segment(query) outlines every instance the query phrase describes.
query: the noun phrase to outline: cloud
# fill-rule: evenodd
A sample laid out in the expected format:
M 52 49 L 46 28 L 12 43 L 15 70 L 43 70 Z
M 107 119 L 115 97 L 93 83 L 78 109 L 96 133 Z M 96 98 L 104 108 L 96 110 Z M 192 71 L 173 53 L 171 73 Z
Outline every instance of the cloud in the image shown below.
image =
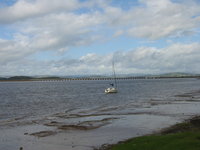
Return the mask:
M 32 22 L 30 26 L 28 26 L 30 30 L 25 29 L 21 29 L 21 32 L 25 34 L 32 35 L 33 35 L 33 43 L 39 47 L 37 48 L 47 49 L 51 48 L 52 49 L 57 49 L 65 47 L 75 46 L 86 45 L 96 39 L 99 36 L 91 34 L 91 32 L 98 32 L 94 29 L 98 27 L 94 27 L 100 22 L 98 15 L 90 15 L 86 14 L 78 15 L 70 13 L 68 14 L 56 14 L 36 19 L 34 22 Z M 46 48 L 45 45 L 49 45 Z M 49 40 L 47 41 L 44 40 Z
M 112 62 L 114 58 L 116 69 L 117 74 L 131 73 L 152 74 L 158 73 L 175 72 L 185 72 L 198 73 L 200 68 L 199 66 L 200 62 L 199 58 L 200 56 L 200 43 L 183 44 L 177 43 L 164 48 L 159 49 L 152 47 L 142 47 L 134 49 L 130 51 L 120 51 L 107 55 L 88 54 L 80 58 L 81 62 L 80 66 L 87 66 L 87 71 L 84 72 L 93 74 L 97 73 L 104 74 L 111 74 L 112 68 Z
M 18 36 L 17 39 L 11 40 L 12 41 L 8 40 L 0 39 L 0 59 L 1 57 L 0 62 L 0 64 L 5 64 L 10 61 L 18 61 L 18 59 L 20 59 L 26 56 L 31 54 L 32 53 L 34 52 L 32 51 L 25 50 L 28 49 L 28 40 L 27 38 L 22 36 Z
M 178 3 L 168 0 L 159 0 L 159 2 L 156 0 L 140 0 L 140 7 L 134 7 L 127 11 L 123 11 L 121 8 L 109 7 L 105 7 L 105 12 L 106 16 L 109 16 L 110 20 L 109 22 L 111 26 L 115 26 L 119 28 L 124 29 L 129 36 L 149 39 L 154 40 L 167 37 L 178 37 L 188 35 L 188 33 L 194 33 L 199 26 L 200 22 L 200 15 L 199 17 L 200 9 L 200 5 L 192 1 L 188 2 L 184 1 L 180 3 Z
M 58 11 L 58 12 L 63 11 L 71 11 L 75 9 L 79 8 L 79 4 L 77 0 L 51 0 L 51 2 L 50 2 L 47 0 L 19 0 L 11 6 L 0 8 L 0 24 L 12 23 L 14 22 L 32 18 L 54 12 L 54 13 Z
M 199 64 L 200 64 L 199 56 L 200 58 L 200 44 L 196 43 L 186 44 L 176 43 L 164 48 L 160 49 L 152 47 L 142 47 L 128 51 L 120 51 L 104 55 L 98 55 L 94 53 L 89 53 L 79 58 L 75 59 L 64 58 L 57 60 L 37 60 L 25 58 L 14 62 L 11 61 L 3 65 L 0 65 L 0 69 L 5 71 L 1 75 L 9 75 L 13 74 L 22 75 L 46 75 L 48 69 L 48 75 L 76 75 L 80 74 L 84 75 L 93 74 L 112 74 L 112 62 L 114 58 L 116 73 L 119 74 L 133 73 L 150 74 L 157 74 L 169 72 L 178 72 L 199 73 L 200 68 Z
M 86 47 L 93 44 L 103 44 L 114 38 L 126 36 L 135 39 L 140 38 L 144 40 L 154 40 L 165 39 L 169 41 L 170 39 L 191 36 L 198 33 L 200 22 L 200 5 L 194 1 L 189 1 L 155 0 L 139 0 L 137 5 L 130 6 L 129 9 L 123 9 L 105 0 L 88 1 L 70 0 L 53 0 L 50 2 L 47 0 L 19 0 L 8 6 L 0 7 L 0 39 L 0 69 L 5 71 L 1 74 L 42 74 L 48 70 L 49 74 L 88 74 L 101 74 L 108 73 L 111 68 L 111 64 L 113 56 L 116 60 L 116 66 L 119 73 L 154 73 L 179 71 L 188 72 L 196 72 L 200 69 L 198 60 L 200 47 L 198 43 L 178 44 L 171 42 L 171 46 L 161 48 L 149 47 L 138 47 L 131 51 L 120 51 L 112 54 L 109 52 L 104 55 L 98 55 L 95 49 L 93 53 L 86 54 L 78 59 L 52 59 L 41 61 L 33 59 L 32 55 L 48 51 L 55 53 L 62 52 L 62 54 L 68 54 L 64 52 L 83 46 Z M 3 36 L 9 30 L 9 37 Z M 6 28 L 6 31 L 2 30 Z
M 156 73 L 175 72 L 194 72 L 198 73 L 200 68 L 200 67 L 196 67 L 200 64 L 198 57 L 200 57 L 200 44 L 198 43 L 187 44 L 183 44 L 177 43 L 179 44 L 173 44 L 165 48 L 160 49 L 151 47 L 142 47 L 132 51 L 119 53 L 116 57 L 119 59 L 119 64 L 118 64 L 121 71 L 125 71 L 126 70 L 130 73 L 134 72 L 143 73 L 148 73 L 152 74 Z
M 98 32 L 98 28 L 97 26 L 101 20 L 98 16 L 98 14 L 86 14 L 78 15 L 71 13 L 63 13 L 59 14 L 53 14 L 37 18 L 32 21 L 27 21 L 22 24 L 17 25 L 15 28 L 18 32 L 13 34 L 13 39 L 5 39 L 7 40 L 2 39 L 0 43 L 0 55 L 2 58 L 0 61 L 8 62 L 6 61 L 16 61 L 16 59 L 21 59 L 22 57 L 26 57 L 30 56 L 35 53 L 44 51 L 48 51 L 63 52 L 69 50 L 69 48 L 78 46 L 87 45 L 96 41 L 103 39 L 100 35 L 94 35 L 93 32 Z

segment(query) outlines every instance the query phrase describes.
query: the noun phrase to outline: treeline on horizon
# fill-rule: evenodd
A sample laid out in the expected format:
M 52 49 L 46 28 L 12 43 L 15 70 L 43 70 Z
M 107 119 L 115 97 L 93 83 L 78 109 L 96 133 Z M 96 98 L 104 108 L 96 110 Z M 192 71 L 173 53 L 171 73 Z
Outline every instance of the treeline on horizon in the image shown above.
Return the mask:
M 11 77 L 6 78 L 4 77 L 0 77 L 0 80 L 3 81 L 9 81 L 24 80 L 37 80 L 35 79 L 40 80 L 45 79 L 43 80 L 48 79 L 50 79 L 48 80 L 53 79 L 63 79 L 59 77 L 42 77 L 36 78 L 38 77 L 23 76 L 13 76 Z

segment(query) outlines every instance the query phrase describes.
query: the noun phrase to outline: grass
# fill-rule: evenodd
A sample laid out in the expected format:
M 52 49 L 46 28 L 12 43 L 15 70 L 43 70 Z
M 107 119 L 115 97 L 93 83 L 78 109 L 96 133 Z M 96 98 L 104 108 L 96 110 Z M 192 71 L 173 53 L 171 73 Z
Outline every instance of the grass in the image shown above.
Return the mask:
M 178 133 L 163 135 L 157 135 L 145 136 L 132 139 L 120 144 L 116 145 L 111 148 L 111 150 L 200 150 L 200 131 L 196 132 L 194 131 L 190 131 L 192 132 L 186 132 Z
M 200 117 L 195 117 L 185 122 L 181 123 L 180 123 L 170 127 L 163 130 L 159 133 L 156 134 L 139 137 L 133 138 L 123 142 L 119 142 L 118 144 L 114 145 L 110 145 L 106 147 L 102 148 L 99 149 L 102 150 L 200 150 Z

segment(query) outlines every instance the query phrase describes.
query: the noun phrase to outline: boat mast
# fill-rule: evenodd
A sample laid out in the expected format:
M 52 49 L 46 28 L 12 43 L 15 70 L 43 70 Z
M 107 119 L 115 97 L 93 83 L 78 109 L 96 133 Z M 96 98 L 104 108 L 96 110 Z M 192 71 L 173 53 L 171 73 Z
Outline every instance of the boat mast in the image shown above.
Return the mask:
M 116 89 L 117 87 L 116 76 L 114 64 L 114 60 L 113 59 L 112 64 L 113 73 L 115 84 Z

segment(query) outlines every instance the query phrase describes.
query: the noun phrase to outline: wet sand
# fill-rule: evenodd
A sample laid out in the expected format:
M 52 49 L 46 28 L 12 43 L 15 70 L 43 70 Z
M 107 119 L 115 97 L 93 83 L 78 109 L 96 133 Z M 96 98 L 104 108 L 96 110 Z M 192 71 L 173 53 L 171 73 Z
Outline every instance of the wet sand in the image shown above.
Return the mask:
M 58 113 L 39 117 L 41 118 L 27 118 L 26 116 L 21 118 L 16 118 L 0 121 L 0 135 L 4 135 L 0 137 L 0 149 L 7 150 L 19 150 L 21 146 L 25 150 L 87 150 L 91 150 L 99 147 L 104 144 L 113 144 L 126 139 L 155 132 L 169 126 L 194 116 L 200 114 L 200 91 L 194 91 L 194 92 L 175 95 L 175 100 L 164 100 L 154 99 L 146 100 L 142 102 L 136 101 L 119 106 L 104 106 L 88 109 L 73 109 Z

